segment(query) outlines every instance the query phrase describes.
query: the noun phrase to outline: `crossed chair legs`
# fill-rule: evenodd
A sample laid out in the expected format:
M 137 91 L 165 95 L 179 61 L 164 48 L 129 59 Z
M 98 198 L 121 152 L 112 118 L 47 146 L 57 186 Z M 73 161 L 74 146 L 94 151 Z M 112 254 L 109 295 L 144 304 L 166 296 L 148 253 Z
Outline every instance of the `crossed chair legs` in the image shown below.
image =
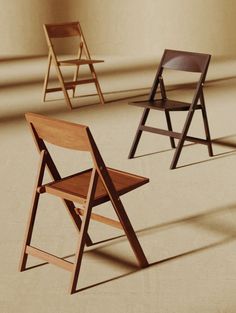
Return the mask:
M 68 88 L 72 90 L 72 97 L 75 98 L 75 91 L 76 87 L 78 84 L 87 83 L 94 83 L 98 94 L 101 105 L 102 104 L 106 103 L 105 102 L 97 76 L 96 72 L 94 68 L 93 64 L 88 64 L 91 74 L 92 78 L 85 80 L 79 82 L 78 79 L 79 70 L 79 66 L 76 66 L 73 79 L 70 83 L 70 86 L 67 87 L 60 67 L 58 64 L 55 64 L 55 68 L 58 78 L 60 87 L 48 88 L 50 72 L 51 67 L 53 62 L 51 54 L 49 54 L 48 59 L 48 66 L 46 74 L 44 80 L 43 92 L 42 101 L 45 102 L 47 93 L 58 91 L 62 91 L 64 95 L 65 99 L 65 101 L 69 109 L 72 110 L 73 108 L 68 92 Z
M 31 255 L 58 266 L 71 272 L 71 281 L 69 290 L 71 294 L 75 293 L 81 265 L 81 263 L 85 245 L 90 246 L 95 245 L 88 234 L 88 230 L 90 219 L 92 212 L 92 204 L 95 193 L 98 180 L 98 173 L 96 169 L 93 168 L 91 180 L 92 182 L 89 187 L 88 194 L 88 200 L 83 211 L 82 218 L 75 212 L 79 212 L 74 206 L 73 202 L 63 199 L 64 204 L 76 227 L 79 233 L 77 248 L 74 263 L 70 262 L 34 247 L 30 245 L 32 237 L 33 231 L 40 194 L 43 192 L 41 187 L 42 185 L 45 168 L 48 167 L 54 180 L 60 179 L 60 175 L 55 166 L 55 165 L 46 151 L 42 150 L 40 157 L 40 164 L 36 180 L 30 212 L 22 252 L 19 268 L 20 272 L 26 270 L 28 255 Z M 123 229 L 129 241 L 140 267 L 143 268 L 149 265 L 144 253 L 131 224 L 120 199 L 117 195 L 111 193 L 109 196 L 113 206 L 119 219 L 119 226 L 117 227 Z
M 167 123 L 168 131 L 159 129 L 153 127 L 145 126 L 150 110 L 149 108 L 145 108 L 144 110 L 139 124 L 128 156 L 129 159 L 133 158 L 136 152 L 143 131 L 147 131 L 150 132 L 164 135 L 169 136 L 171 145 L 172 148 L 176 148 L 170 167 L 170 169 L 175 169 L 177 165 L 183 146 L 185 141 L 188 141 L 202 144 L 207 145 L 208 149 L 209 156 L 213 156 L 213 152 L 209 128 L 203 95 L 201 95 L 201 105 L 200 107 L 202 114 L 206 139 L 204 139 L 193 137 L 187 135 L 189 130 L 190 126 L 195 110 L 189 110 L 184 126 L 182 130 L 182 133 L 178 133 L 173 131 L 169 111 L 166 110 L 165 113 Z M 179 139 L 177 146 L 175 144 L 174 138 Z

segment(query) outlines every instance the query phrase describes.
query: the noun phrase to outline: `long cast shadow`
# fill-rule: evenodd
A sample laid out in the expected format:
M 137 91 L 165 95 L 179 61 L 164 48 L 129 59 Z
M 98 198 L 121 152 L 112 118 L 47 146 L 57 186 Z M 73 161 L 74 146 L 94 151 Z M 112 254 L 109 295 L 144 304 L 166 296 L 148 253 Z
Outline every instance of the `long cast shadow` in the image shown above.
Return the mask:
M 191 215 L 183 218 L 177 219 L 160 224 L 157 224 L 150 227 L 141 229 L 135 232 L 138 234 L 141 235 L 149 234 L 156 231 L 161 229 L 164 228 L 172 227 L 174 225 L 182 223 L 195 223 L 206 218 L 207 217 L 211 217 L 219 214 L 224 212 L 228 210 L 236 210 L 236 203 L 232 203 L 234 204 L 230 204 L 225 207 L 221 207 L 199 214 Z M 236 234 L 236 230 L 235 228 L 235 232 L 230 232 L 229 235 L 231 236 Z M 229 230 L 228 226 L 226 231 Z
M 158 261 L 153 262 L 149 264 L 150 267 L 154 266 L 181 258 L 187 256 L 198 253 L 203 252 L 209 249 L 215 248 L 222 245 L 226 244 L 234 240 L 235 240 L 236 236 L 234 235 L 235 236 L 230 236 L 227 238 L 222 240 L 215 243 L 209 244 L 199 248 L 184 252 L 177 255 L 172 256 Z
M 233 148 L 233 150 L 228 151 L 215 154 L 211 157 L 205 160 L 194 162 L 189 163 L 184 165 L 177 166 L 176 169 L 179 169 L 190 166 L 204 163 L 213 161 L 214 160 L 219 160 L 217 159 L 228 157 L 226 156 L 231 155 L 236 152 L 236 143 L 230 140 L 231 138 L 235 138 L 236 134 L 232 134 L 232 135 L 216 138 L 212 140 L 212 143 L 216 145 L 222 146 L 224 147 Z M 162 150 L 143 154 L 134 156 L 133 158 L 139 158 L 157 154 L 159 154 L 167 152 L 174 150 L 173 148 L 169 148 L 169 149 Z M 197 144 L 195 143 L 188 143 L 190 144 L 185 144 L 184 147 L 189 147 Z
M 220 225 L 216 224 L 208 223 L 204 220 L 206 217 L 210 217 L 218 214 L 230 209 L 231 210 L 236 210 L 236 204 L 232 204 L 224 208 L 218 208 L 205 213 L 201 214 L 194 215 L 183 219 L 176 220 L 166 223 L 159 225 L 157 225 L 147 229 L 137 231 L 138 234 L 142 236 L 146 233 L 150 233 L 150 231 L 154 231 L 158 230 L 163 227 L 169 227 L 175 224 L 182 223 L 190 222 L 199 227 L 210 229 L 210 230 L 222 233 L 227 235 L 227 237 L 219 241 L 194 249 L 160 260 L 150 263 L 149 262 L 149 267 L 152 267 L 184 257 L 189 256 L 193 254 L 200 253 L 210 249 L 215 248 L 228 243 L 236 239 L 236 231 L 233 227 L 229 227 L 229 225 Z M 126 277 L 137 272 L 142 269 L 133 269 L 128 273 L 122 275 L 88 286 L 81 288 L 76 291 L 77 293 L 100 285 L 111 282 L 117 279 Z
M 233 142 L 229 139 L 236 137 L 236 134 L 231 134 L 233 135 L 230 135 L 222 137 L 217 138 L 212 140 L 212 141 L 214 144 L 226 147 L 234 148 L 235 150 L 236 146 L 236 142 Z
M 15 123 L 24 120 L 24 117 L 25 111 L 9 115 L 1 116 L 0 117 L 0 127 L 4 127 L 4 124 L 11 123 Z M 50 107 L 43 109 L 44 110 L 40 109 L 32 110 L 36 113 L 50 115 L 58 114 L 68 112 L 68 110 L 64 104 L 63 107 Z M 105 105 L 111 103 L 115 103 L 115 102 L 119 103 L 121 101 L 126 101 L 135 97 L 137 97 L 133 95 L 131 96 L 126 95 L 128 96 L 123 96 L 121 97 L 117 96 L 110 100 L 106 101 Z M 134 92 L 141 89 L 131 89 L 129 90 L 112 92 L 104 93 L 102 94 L 110 96 L 116 95 L 121 93 L 125 93 Z M 88 108 L 92 106 L 97 105 L 100 103 L 98 102 L 93 102 L 83 105 L 75 106 L 74 104 L 73 110 L 84 108 Z M 88 95 L 76 97 L 74 98 L 87 98 L 95 96 L 97 97 L 97 94 L 91 94 L 93 95 Z M 63 101 L 63 98 L 59 99 L 53 100 L 47 100 L 47 102 Z M 143 94 L 139 94 L 139 96 L 145 96 L 146 94 L 145 92 L 146 88 L 142 88 Z M 36 106 L 36 108 L 40 108 L 40 104 L 39 106 Z
M 138 93 L 135 95 L 124 97 L 115 97 L 114 99 L 106 101 L 106 103 L 116 102 L 121 101 L 128 100 L 134 98 L 146 96 L 149 92 L 150 87 L 144 87 L 146 88 L 131 89 L 127 89 L 116 91 L 102 93 L 105 95 L 113 95 L 121 93 L 129 92 L 133 92 L 142 90 L 145 91 L 143 94 Z M 0 120 L 2 126 L 6 123 L 15 122 L 24 119 L 24 112 L 20 112 L 1 117 Z M 28 85 L 30 84 L 41 83 L 42 79 L 37 80 L 33 78 L 28 82 L 21 82 L 12 84 L 8 86 L 7 84 L 5 86 L 1 84 L 0 87 L 4 88 L 11 87 L 16 87 Z M 195 85 L 191 83 L 177 84 L 167 86 L 167 91 L 172 91 L 184 88 L 191 88 Z M 63 112 L 67 112 L 66 108 L 62 107 L 56 108 L 50 108 L 38 111 L 42 114 L 51 114 Z M 225 77 L 217 79 L 209 80 L 208 79 L 206 87 L 209 87 L 209 84 L 214 83 L 220 81 L 228 80 L 236 78 L 236 76 L 231 76 L 229 77 Z M 95 105 L 99 103 L 96 101 L 92 101 L 92 103 L 83 105 L 74 106 L 73 110 Z M 63 97 L 56 100 L 47 100 L 47 102 L 54 101 L 64 101 Z M 88 96 L 93 96 L 92 94 Z
M 177 166 L 176 169 L 180 169 L 186 167 L 203 163 L 210 162 L 214 160 L 216 160 L 227 157 L 227 156 L 231 155 L 236 152 L 236 143 L 233 142 L 227 139 L 236 137 L 236 134 L 232 135 L 231 135 L 214 139 L 213 138 L 212 143 L 217 145 L 229 148 L 233 148 L 235 150 L 232 150 L 216 154 L 214 154 L 214 156 L 208 159 L 183 165 Z M 215 157 L 217 158 L 214 158 Z
M 208 211 L 201 214 L 192 215 L 185 218 L 178 219 L 168 222 L 160 224 L 155 225 L 148 228 L 141 229 L 136 232 L 139 236 L 149 235 L 163 228 L 167 228 L 182 223 L 193 223 L 197 226 L 202 228 L 206 228 L 210 230 L 222 233 L 228 236 L 222 240 L 191 250 L 160 260 L 150 263 L 149 262 L 149 267 L 155 266 L 164 263 L 172 261 L 176 259 L 205 251 L 209 249 L 217 247 L 235 240 L 236 236 L 236 229 L 227 225 L 223 225 L 213 224 L 206 221 L 205 218 L 213 216 L 223 212 L 227 210 L 236 210 L 236 204 L 232 204 L 225 207 L 220 207 L 213 210 Z M 98 257 L 108 259 L 112 262 L 123 263 L 128 270 L 129 268 L 129 272 L 109 279 L 92 284 L 88 286 L 77 289 L 74 293 L 78 293 L 116 280 L 122 278 L 129 276 L 141 270 L 133 263 L 127 261 L 117 256 L 112 255 L 106 252 L 98 250 L 102 248 L 97 248 L 88 252 L 94 254 Z M 104 243 L 110 240 L 115 239 L 119 241 L 126 240 L 126 236 L 120 236 L 113 238 L 99 242 L 100 243 Z M 33 268 L 41 266 L 48 264 L 49 263 L 43 263 L 27 268 L 27 270 Z M 61 258 L 64 259 L 69 258 L 75 255 L 73 254 Z M 105 245 L 106 248 L 114 243 L 112 243 Z

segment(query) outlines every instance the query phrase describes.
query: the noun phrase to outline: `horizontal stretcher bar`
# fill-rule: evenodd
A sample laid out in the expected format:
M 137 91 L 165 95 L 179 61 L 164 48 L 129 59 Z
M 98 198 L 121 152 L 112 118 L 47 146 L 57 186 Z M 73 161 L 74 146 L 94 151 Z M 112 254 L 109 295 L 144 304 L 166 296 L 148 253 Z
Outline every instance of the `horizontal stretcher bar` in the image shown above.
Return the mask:
M 77 85 L 91 83 L 95 83 L 96 79 L 91 78 L 91 79 L 78 80 L 78 81 L 65 82 L 65 88 L 68 89 L 72 89 Z M 52 88 L 47 88 L 46 91 L 47 93 L 51 92 L 60 91 L 63 89 L 60 87 L 56 87 Z
M 170 131 L 162 129 L 146 126 L 140 126 L 140 130 L 149 132 L 163 135 L 171 137 L 178 139 L 180 139 L 182 135 L 181 133 Z M 186 136 L 185 139 L 187 141 L 198 143 L 206 145 L 208 145 L 208 141 L 206 139 L 198 138 L 190 136 Z
M 26 253 L 33 256 L 37 257 L 49 263 L 53 264 L 62 268 L 69 271 L 72 271 L 73 269 L 74 264 L 71 262 L 65 260 L 49 253 L 34 247 L 27 245 L 26 249 Z
M 95 220 L 97 221 L 108 225 L 119 229 L 123 229 L 123 228 L 120 222 L 106 217 L 104 216 L 99 215 L 94 213 L 91 213 L 91 219 Z M 82 216 L 84 215 L 84 210 L 79 208 L 75 208 L 76 213 Z

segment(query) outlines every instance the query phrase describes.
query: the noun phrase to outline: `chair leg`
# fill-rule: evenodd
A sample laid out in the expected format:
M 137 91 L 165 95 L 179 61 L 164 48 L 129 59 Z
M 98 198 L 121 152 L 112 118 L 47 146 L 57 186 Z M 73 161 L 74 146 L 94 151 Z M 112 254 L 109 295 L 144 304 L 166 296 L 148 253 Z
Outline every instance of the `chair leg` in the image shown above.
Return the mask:
M 47 70 L 44 81 L 43 92 L 43 96 L 42 101 L 45 102 L 46 98 L 47 89 L 49 78 L 50 71 L 52 58 L 50 53 L 48 56 L 48 65 Z
M 122 226 L 129 241 L 137 260 L 141 268 L 145 268 L 145 267 L 149 266 L 149 264 L 144 253 L 142 248 L 139 242 L 135 232 L 126 213 L 123 205 L 120 199 L 115 196 L 112 196 L 112 203 L 115 210 Z
M 181 152 L 187 135 L 191 122 L 193 117 L 194 111 L 193 109 L 190 109 L 187 116 L 184 127 L 183 128 L 181 138 L 180 138 L 176 149 L 175 152 L 174 156 L 171 163 L 170 169 L 175 169 L 177 165 L 180 155 Z
M 25 238 L 22 250 L 22 252 L 19 267 L 19 271 L 24 271 L 26 268 L 27 258 L 28 260 L 28 254 L 26 253 L 26 249 L 28 245 L 30 245 L 31 240 L 33 231 L 34 224 L 36 216 L 37 209 L 38 205 L 39 199 L 40 194 L 36 191 L 34 195 L 34 197 L 30 212 L 29 219 L 27 226 L 27 229 Z
M 113 206 L 121 224 L 128 239 L 139 264 L 141 268 L 147 267 L 149 264 L 144 253 L 140 244 L 133 228 L 126 213 L 122 203 L 118 195 L 111 179 L 107 171 L 104 171 L 105 164 L 104 164 L 102 160 L 100 160 L 102 164 L 97 164 L 97 169 L 99 173 L 99 175 L 108 194 L 111 202 Z
M 70 293 L 72 294 L 77 291 L 76 290 L 77 283 L 81 266 L 82 258 L 86 240 L 88 228 L 90 220 L 92 208 L 92 201 L 94 198 L 95 193 L 97 185 L 98 178 L 98 174 L 96 170 L 94 170 L 92 174 L 91 181 L 92 182 L 90 185 L 88 193 L 88 202 L 84 211 L 84 214 L 82 220 L 81 228 L 79 236 L 78 246 L 75 259 L 74 268 L 72 274 L 71 282 L 70 287 Z
M 31 206 L 29 217 L 27 225 L 26 233 L 23 245 L 20 261 L 19 267 L 19 271 L 23 271 L 26 269 L 26 265 L 28 257 L 28 253 L 27 255 L 26 250 L 28 244 L 29 246 L 32 238 L 33 229 L 35 221 L 36 215 L 39 199 L 40 194 L 37 190 L 38 187 L 41 186 L 43 179 L 44 172 L 46 163 L 45 160 L 45 151 L 42 151 L 41 154 L 40 165 L 36 181 L 36 183 Z
M 79 66 L 76 66 L 76 68 L 74 74 L 73 81 L 77 81 L 79 73 Z M 75 85 L 73 88 L 72 94 L 73 98 L 75 97 L 75 93 L 76 87 Z
M 204 125 L 205 132 L 206 136 L 206 139 L 208 143 L 208 150 L 209 156 L 213 156 L 213 152 L 211 138 L 209 128 L 208 120 L 206 111 L 205 106 L 204 104 L 202 107 L 202 114 Z
M 73 202 L 65 199 L 62 199 L 63 202 L 75 226 L 78 232 L 80 232 L 81 226 L 81 221 L 80 217 L 76 214 L 75 210 L 75 206 Z M 46 161 L 48 169 L 52 177 L 55 181 L 61 179 L 61 177 L 54 162 L 53 161 L 48 151 L 47 152 L 46 157 Z M 87 246 L 91 246 L 93 243 L 89 235 L 90 234 L 87 234 L 86 243 Z M 37 147 L 41 150 L 45 150 L 47 149 L 45 145 L 39 142 L 36 142 L 40 145 Z
M 61 87 L 62 90 L 65 98 L 65 100 L 70 110 L 72 110 L 73 109 L 68 93 L 66 88 L 65 85 L 61 70 L 60 69 L 58 65 L 59 64 L 55 64 L 56 69 L 58 77 Z
M 77 283 L 81 266 L 82 258 L 86 240 L 87 232 L 89 224 L 91 214 L 92 206 L 91 206 L 89 207 L 88 207 L 83 217 L 81 228 L 79 235 L 79 239 L 77 249 L 75 260 L 74 269 L 73 269 L 71 281 L 70 286 L 70 294 L 72 294 L 76 291 Z
M 202 90 L 200 97 L 202 107 L 201 112 L 202 110 L 202 114 L 204 126 L 206 137 L 206 139 L 208 143 L 208 150 L 209 156 L 213 156 L 213 152 L 211 138 L 210 134 L 208 121 L 206 109 L 205 102 L 204 94 Z
M 170 131 L 174 130 L 172 128 L 171 118 L 170 120 L 170 115 L 169 111 L 165 111 L 166 120 L 167 122 L 168 130 Z M 172 148 L 176 148 L 175 142 L 173 137 L 169 137 L 170 139 L 171 146 Z
M 73 221 L 76 228 L 79 234 L 81 230 L 81 226 L 82 222 L 79 216 L 79 215 L 76 214 L 75 207 L 74 203 L 68 200 L 64 199 L 63 198 L 63 202 L 72 220 Z M 87 246 L 92 246 L 93 244 L 93 243 L 88 233 L 87 232 L 86 241 L 87 242 L 85 242 Z
M 89 64 L 90 70 L 94 79 L 95 79 L 95 84 L 97 91 L 100 101 L 101 104 L 104 104 L 105 102 L 102 91 L 101 90 L 101 89 L 97 76 L 96 72 L 94 68 L 93 64 Z
M 105 100 L 102 92 L 101 89 L 100 85 L 97 79 L 96 78 L 95 85 L 99 96 L 100 102 L 101 104 L 105 104 Z
M 128 157 L 128 159 L 130 159 L 134 157 L 135 153 L 141 137 L 142 133 L 141 126 L 145 125 L 147 118 L 149 114 L 150 109 L 146 108 L 145 108 L 138 127 L 132 144 Z

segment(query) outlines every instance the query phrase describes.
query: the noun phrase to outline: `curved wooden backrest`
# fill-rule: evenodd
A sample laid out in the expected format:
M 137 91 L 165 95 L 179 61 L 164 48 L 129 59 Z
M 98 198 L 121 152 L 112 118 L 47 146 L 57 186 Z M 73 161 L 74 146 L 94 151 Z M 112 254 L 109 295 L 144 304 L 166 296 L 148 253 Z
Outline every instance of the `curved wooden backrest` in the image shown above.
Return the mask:
M 89 129 L 87 126 L 82 125 L 68 122 L 51 118 L 42 115 L 31 113 L 26 113 L 25 116 L 28 123 L 32 126 L 33 130 L 39 138 L 45 141 L 54 145 L 70 149 L 84 151 L 91 151 L 91 146 L 90 139 L 88 133 L 90 134 Z
M 211 56 L 209 54 L 197 53 L 183 51 L 171 50 L 165 50 L 162 58 L 161 65 L 164 68 L 183 71 L 193 72 L 206 73 Z
M 69 22 L 71 23 L 55 24 L 44 24 L 44 29 L 49 38 L 59 38 L 76 36 L 80 36 L 81 34 L 80 30 L 80 26 L 79 22 Z

